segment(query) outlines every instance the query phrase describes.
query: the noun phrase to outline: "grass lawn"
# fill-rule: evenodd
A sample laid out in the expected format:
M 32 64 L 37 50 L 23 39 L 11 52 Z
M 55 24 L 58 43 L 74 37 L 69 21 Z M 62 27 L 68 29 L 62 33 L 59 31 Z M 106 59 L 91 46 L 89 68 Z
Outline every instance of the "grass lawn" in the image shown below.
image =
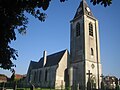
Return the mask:
M 55 90 L 55 89 L 43 88 L 36 88 L 33 90 Z M 30 90 L 30 88 L 17 88 L 17 90 Z

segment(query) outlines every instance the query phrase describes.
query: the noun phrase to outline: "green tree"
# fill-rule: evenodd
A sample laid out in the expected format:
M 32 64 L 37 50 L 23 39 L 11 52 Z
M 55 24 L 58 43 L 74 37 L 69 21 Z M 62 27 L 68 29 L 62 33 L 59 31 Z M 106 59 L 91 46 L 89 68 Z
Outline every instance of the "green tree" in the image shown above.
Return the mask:
M 12 69 L 12 74 L 10 80 L 12 82 L 14 82 L 15 78 L 15 71 L 16 70 Z
M 9 43 L 10 44 L 12 40 L 16 40 L 16 37 L 15 30 L 17 30 L 20 32 L 18 33 L 24 34 L 26 33 L 27 23 L 28 23 L 28 19 L 25 15 L 25 11 L 26 12 L 32 15 L 36 18 L 37 18 L 41 21 L 44 21 L 45 19 L 45 15 L 47 14 L 39 12 L 41 7 L 44 11 L 45 10 L 48 8 L 50 0 L 0 0 L 0 67 L 4 69 L 10 69 L 14 66 L 15 66 L 12 61 L 12 60 L 16 60 L 16 57 L 18 57 L 18 54 L 16 50 L 11 47 L 10 47 Z
M 94 4 L 92 5 L 100 4 L 105 6 L 103 7 L 110 6 L 112 4 L 112 0 L 92 0 L 90 1 Z
M 46 14 L 41 12 L 40 9 L 46 10 L 49 6 L 51 0 L 0 0 L 0 68 L 7 69 L 11 69 L 15 66 L 12 61 L 12 60 L 16 60 L 18 56 L 18 51 L 8 45 L 12 42 L 10 41 L 16 40 L 16 35 L 15 30 L 19 30 L 17 31 L 21 34 L 25 34 L 26 32 L 26 31 L 28 20 L 27 15 L 26 17 L 25 12 L 29 13 L 30 14 L 41 21 L 44 21 L 46 16 Z M 100 3 L 106 6 L 111 4 L 112 0 L 91 0 L 92 3 L 93 1 L 93 5 L 99 4 Z M 65 0 L 60 0 L 60 2 L 63 2 L 67 0 Z

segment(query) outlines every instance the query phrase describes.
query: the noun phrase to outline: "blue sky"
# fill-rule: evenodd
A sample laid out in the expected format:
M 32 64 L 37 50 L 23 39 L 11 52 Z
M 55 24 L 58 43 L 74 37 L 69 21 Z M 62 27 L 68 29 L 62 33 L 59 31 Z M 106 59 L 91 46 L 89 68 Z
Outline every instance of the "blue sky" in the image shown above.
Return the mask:
M 29 64 L 31 60 L 36 61 L 38 61 L 43 55 L 43 51 L 46 50 L 48 54 L 50 54 L 66 49 L 70 50 L 70 20 L 72 20 L 78 7 L 81 0 L 69 0 L 64 3 L 60 3 L 59 0 L 52 0 L 52 1 L 49 8 L 44 12 L 47 13 L 47 17 L 45 22 L 41 22 L 36 19 L 30 15 L 26 14 L 29 18 L 29 22 L 27 30 L 27 34 L 25 35 L 16 34 L 17 38 L 17 40 L 12 42 L 11 45 L 13 47 L 17 50 L 19 55 L 18 60 L 14 61 L 14 62 L 17 66 L 15 69 L 17 74 L 26 74 L 28 69 Z M 119 71 L 120 63 L 120 36 L 120 32 L 119 28 L 120 24 L 120 17 L 119 19 L 120 13 L 120 1 L 118 0 L 113 0 L 113 4 L 109 7 L 106 7 L 106 8 L 100 5 L 94 6 L 90 2 L 90 0 L 86 0 L 94 15 L 98 20 L 99 22 L 100 40 L 101 60 L 102 66 L 102 70 L 104 75 L 114 75 L 120 78 L 120 69 Z M 9 76 L 11 75 L 10 71 L 8 71 L 0 69 L 0 73 L 4 73 Z

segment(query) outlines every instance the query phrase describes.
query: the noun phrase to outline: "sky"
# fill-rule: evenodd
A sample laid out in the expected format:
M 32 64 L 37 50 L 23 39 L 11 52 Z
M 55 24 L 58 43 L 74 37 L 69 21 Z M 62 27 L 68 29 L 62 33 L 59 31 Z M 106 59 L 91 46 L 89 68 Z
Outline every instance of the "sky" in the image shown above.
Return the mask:
M 28 14 L 25 14 L 28 16 L 29 20 L 27 31 L 26 35 L 23 35 L 19 34 L 16 30 L 16 35 L 17 39 L 16 41 L 12 41 L 11 46 L 12 47 L 19 51 L 18 52 L 19 56 L 16 61 L 14 61 L 17 67 L 15 69 L 16 73 L 19 74 L 26 74 L 31 60 L 37 62 L 43 55 L 43 51 L 46 50 L 48 55 L 66 49 L 70 50 L 70 22 L 73 18 L 79 5 L 81 0 L 69 0 L 63 3 L 60 3 L 59 0 L 51 0 L 51 2 L 49 8 L 45 11 L 44 11 L 47 15 L 45 22 L 41 22 L 32 16 Z M 113 0 L 113 2 L 111 6 L 107 7 L 106 8 L 100 5 L 93 6 L 91 2 L 90 4 L 90 0 L 86 0 L 91 10 L 96 18 L 98 19 L 99 23 L 100 40 L 100 44 L 102 71 L 104 75 L 113 75 L 119 78 L 120 78 L 120 68 L 119 70 L 120 64 L 120 32 L 119 28 L 120 24 L 120 17 L 119 19 L 120 13 L 120 0 Z M 8 76 L 9 77 L 11 76 L 11 72 L 7 70 L 0 69 L 0 74 L 4 74 Z

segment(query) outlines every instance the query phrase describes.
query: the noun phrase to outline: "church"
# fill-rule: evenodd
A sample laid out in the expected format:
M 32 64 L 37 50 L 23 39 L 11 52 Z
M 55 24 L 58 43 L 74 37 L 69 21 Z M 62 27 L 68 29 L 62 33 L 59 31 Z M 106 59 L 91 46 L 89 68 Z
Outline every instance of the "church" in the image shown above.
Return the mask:
M 26 80 L 27 83 L 31 82 L 32 83 L 36 86 L 39 87 L 45 87 L 59 89 L 63 88 L 63 89 L 68 85 L 76 90 L 75 87 L 79 87 L 80 90 L 86 90 L 89 79 L 91 79 L 92 83 L 92 88 L 99 89 L 100 87 L 101 80 L 102 68 L 100 61 L 100 51 L 99 34 L 98 21 L 94 16 L 86 1 L 84 0 L 82 0 L 80 3 L 79 7 L 78 7 L 74 17 L 70 22 L 70 52 L 67 50 L 60 51 L 50 55 L 49 54 L 48 56 L 46 51 L 44 51 L 43 56 L 38 62 L 31 61 L 28 70 Z

